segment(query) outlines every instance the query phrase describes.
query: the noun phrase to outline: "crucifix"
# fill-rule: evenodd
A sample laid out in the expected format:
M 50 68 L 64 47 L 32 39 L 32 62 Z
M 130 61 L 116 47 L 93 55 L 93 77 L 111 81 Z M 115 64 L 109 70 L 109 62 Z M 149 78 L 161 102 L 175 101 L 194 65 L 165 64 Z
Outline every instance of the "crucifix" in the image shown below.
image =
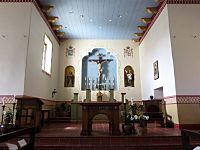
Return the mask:
M 95 62 L 97 64 L 98 74 L 98 83 L 97 87 L 100 91 L 102 89 L 102 85 L 101 87 L 102 81 L 102 64 L 106 62 L 108 63 L 109 62 L 114 60 L 112 59 L 103 59 L 104 55 L 105 56 L 107 55 L 99 54 L 97 55 L 98 59 L 92 59 L 88 60 L 91 62 Z

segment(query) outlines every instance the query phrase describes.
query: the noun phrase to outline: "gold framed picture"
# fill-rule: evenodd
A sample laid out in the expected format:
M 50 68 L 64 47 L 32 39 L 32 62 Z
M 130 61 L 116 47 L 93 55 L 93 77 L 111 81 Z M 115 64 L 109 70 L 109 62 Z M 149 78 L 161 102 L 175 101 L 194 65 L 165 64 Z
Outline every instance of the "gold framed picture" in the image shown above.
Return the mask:
M 158 60 L 153 63 L 154 76 L 154 80 L 157 80 L 159 77 L 159 71 L 158 64 Z

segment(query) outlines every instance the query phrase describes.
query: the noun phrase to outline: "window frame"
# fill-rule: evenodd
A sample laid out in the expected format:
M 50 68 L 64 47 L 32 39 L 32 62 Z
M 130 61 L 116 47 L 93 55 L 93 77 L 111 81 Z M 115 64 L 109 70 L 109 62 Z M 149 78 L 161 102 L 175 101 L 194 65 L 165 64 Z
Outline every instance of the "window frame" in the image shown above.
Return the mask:
M 49 76 L 51 76 L 52 72 L 52 66 L 53 52 L 53 43 L 48 35 L 45 33 L 43 37 L 43 42 L 42 57 L 42 62 L 41 69 L 42 67 L 42 72 Z M 46 62 L 46 58 L 47 54 L 48 45 L 45 41 L 45 35 L 51 43 L 52 44 L 51 53 L 51 61 L 50 68 L 50 72 L 47 72 L 47 69 L 45 69 L 46 65 L 45 66 Z M 43 67 L 43 58 L 44 60 L 44 70 Z M 45 50 L 45 54 L 44 53 Z M 44 48 L 45 46 L 45 49 Z

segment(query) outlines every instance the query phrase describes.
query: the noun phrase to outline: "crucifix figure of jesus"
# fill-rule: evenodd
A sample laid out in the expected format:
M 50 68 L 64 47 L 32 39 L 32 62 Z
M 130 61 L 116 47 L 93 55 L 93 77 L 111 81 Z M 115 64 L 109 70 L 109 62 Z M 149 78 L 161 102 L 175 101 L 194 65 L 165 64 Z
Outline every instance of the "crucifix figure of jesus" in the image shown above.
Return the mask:
M 98 59 L 91 59 L 88 61 L 95 62 L 97 64 L 98 74 L 98 83 L 99 81 L 98 86 L 99 84 L 98 88 L 101 89 L 100 84 L 101 86 L 102 78 L 102 65 L 103 63 L 112 61 L 112 59 L 103 59 L 103 56 L 105 55 L 101 54 L 96 55 L 98 56 Z

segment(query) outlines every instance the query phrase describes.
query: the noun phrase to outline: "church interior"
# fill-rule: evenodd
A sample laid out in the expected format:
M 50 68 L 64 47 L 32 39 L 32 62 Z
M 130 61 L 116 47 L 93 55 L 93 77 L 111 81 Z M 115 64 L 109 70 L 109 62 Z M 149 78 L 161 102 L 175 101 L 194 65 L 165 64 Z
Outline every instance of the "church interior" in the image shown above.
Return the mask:
M 0 149 L 4 149 L 7 135 L 18 129 L 23 130 L 23 133 L 31 132 L 34 136 L 30 136 L 29 144 L 21 140 L 19 146 L 29 145 L 28 149 L 46 150 L 51 149 L 85 149 L 89 150 L 108 149 L 139 149 L 143 150 L 150 149 L 181 149 L 188 150 L 200 145 L 200 134 L 196 132 L 200 129 L 200 100 L 200 26 L 200 0 L 0 0 L 0 114 L 1 124 Z M 16 139 L 17 133 L 8 136 Z M 193 133 L 196 139 L 192 142 Z M 14 145 L 6 143 L 8 147 Z

